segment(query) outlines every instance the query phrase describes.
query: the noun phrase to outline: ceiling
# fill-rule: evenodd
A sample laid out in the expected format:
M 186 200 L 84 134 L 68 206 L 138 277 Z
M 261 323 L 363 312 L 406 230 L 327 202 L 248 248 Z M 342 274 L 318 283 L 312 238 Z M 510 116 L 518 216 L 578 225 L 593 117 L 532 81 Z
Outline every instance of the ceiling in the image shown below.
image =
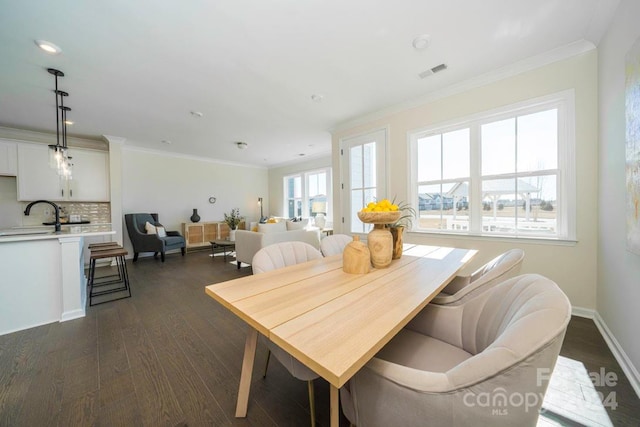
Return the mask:
M 54 77 L 45 71 L 49 66 L 65 72 L 58 85 L 70 94 L 64 103 L 72 108 L 68 118 L 75 122 L 68 132 L 73 136 L 97 138 L 104 134 L 126 138 L 126 145 L 254 165 L 275 166 L 331 153 L 331 130 L 353 119 L 422 97 L 581 40 L 598 46 L 619 0 L 397 0 L 393 2 L 362 0 L 251 0 L 193 1 L 112 0 L 101 2 L 0 0 L 0 126 L 55 133 Z M 59 55 L 47 55 L 34 44 L 35 39 L 48 40 L 63 49 Z M 430 35 L 428 48 L 417 51 L 412 45 L 415 36 Z M 445 62 L 447 70 L 422 79 L 417 74 Z M 245 141 L 249 147 L 239 151 L 234 142 Z M 311 99 L 319 94 L 321 102 Z

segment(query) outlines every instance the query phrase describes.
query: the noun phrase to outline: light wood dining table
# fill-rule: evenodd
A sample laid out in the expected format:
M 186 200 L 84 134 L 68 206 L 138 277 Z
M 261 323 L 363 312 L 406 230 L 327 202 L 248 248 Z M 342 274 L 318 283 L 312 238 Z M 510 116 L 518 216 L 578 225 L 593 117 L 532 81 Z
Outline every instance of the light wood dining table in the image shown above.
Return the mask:
M 360 369 L 448 284 L 460 269 L 476 254 L 476 250 L 420 245 L 405 245 L 402 257 L 393 261 L 387 269 L 373 269 L 369 274 L 349 274 L 342 271 L 342 256 L 338 255 L 207 286 L 206 293 L 250 325 L 246 340 L 235 417 L 245 417 L 247 413 L 252 371 L 256 351 L 258 332 L 264 335 L 330 383 L 330 412 L 331 426 L 339 426 L 339 389 Z

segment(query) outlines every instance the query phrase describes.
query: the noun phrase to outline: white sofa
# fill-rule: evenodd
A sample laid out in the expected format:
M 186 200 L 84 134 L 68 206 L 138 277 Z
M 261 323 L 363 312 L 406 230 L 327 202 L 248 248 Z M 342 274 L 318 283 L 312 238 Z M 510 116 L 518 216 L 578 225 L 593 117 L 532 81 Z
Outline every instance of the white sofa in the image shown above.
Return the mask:
M 276 224 L 258 224 L 259 231 L 237 230 L 235 238 L 236 261 L 240 269 L 241 263 L 252 264 L 253 256 L 262 248 L 277 243 L 288 241 L 301 241 L 310 244 L 316 249 L 320 249 L 320 229 L 311 227 L 299 228 L 304 224 L 300 224 L 285 222 L 281 222 Z

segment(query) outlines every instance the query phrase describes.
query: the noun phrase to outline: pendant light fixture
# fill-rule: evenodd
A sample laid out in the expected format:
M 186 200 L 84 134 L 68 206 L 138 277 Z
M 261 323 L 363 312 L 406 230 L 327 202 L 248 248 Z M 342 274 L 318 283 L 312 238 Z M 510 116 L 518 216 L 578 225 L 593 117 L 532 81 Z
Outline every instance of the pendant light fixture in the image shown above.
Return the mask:
M 55 77 L 55 87 L 54 91 L 56 99 L 56 145 L 49 145 L 49 163 L 50 167 L 57 170 L 58 175 L 68 180 L 72 178 L 72 167 L 71 158 L 68 154 L 67 135 L 67 112 L 72 109 L 64 105 L 64 98 L 70 95 L 66 92 L 58 89 L 58 77 L 64 77 L 64 73 L 58 69 L 48 68 L 47 71 Z
M 59 106 L 58 99 L 59 95 L 58 86 L 58 77 L 64 77 L 64 73 L 58 69 L 48 68 L 47 71 L 55 77 L 55 87 L 54 91 L 56 104 L 56 145 L 49 145 L 49 166 L 54 169 L 60 170 L 60 167 L 65 156 L 65 149 L 60 143 L 60 127 Z
M 68 96 L 68 93 L 61 91 L 60 95 L 61 103 L 60 109 L 62 110 L 62 127 L 63 133 L 62 141 L 63 141 L 62 145 L 64 150 L 64 154 L 62 164 L 58 170 L 58 174 L 68 180 L 72 179 L 72 169 L 73 165 L 71 162 L 72 158 L 73 157 L 69 156 L 67 142 L 67 112 L 72 109 L 63 105 L 63 96 Z

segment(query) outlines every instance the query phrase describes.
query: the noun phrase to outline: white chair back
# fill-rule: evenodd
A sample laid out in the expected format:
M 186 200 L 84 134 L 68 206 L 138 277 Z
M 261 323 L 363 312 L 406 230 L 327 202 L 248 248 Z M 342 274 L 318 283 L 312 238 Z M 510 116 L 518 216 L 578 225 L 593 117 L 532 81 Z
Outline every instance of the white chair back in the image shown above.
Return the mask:
M 523 249 L 512 249 L 496 257 L 468 276 L 456 276 L 449 285 L 444 288 L 442 292 L 433 299 L 432 303 L 441 305 L 450 304 L 460 304 L 469 299 L 479 294 L 488 290 L 509 278 L 518 274 L 525 255 Z
M 316 259 L 322 258 L 322 253 L 312 246 L 307 243 L 296 241 L 289 241 L 273 244 L 265 247 L 259 250 L 254 256 L 252 262 L 253 274 L 257 274 Z
M 353 240 L 351 236 L 343 234 L 336 234 L 325 237 L 321 240 L 320 244 L 321 252 L 325 257 L 339 254 L 343 253 L 345 246 Z

